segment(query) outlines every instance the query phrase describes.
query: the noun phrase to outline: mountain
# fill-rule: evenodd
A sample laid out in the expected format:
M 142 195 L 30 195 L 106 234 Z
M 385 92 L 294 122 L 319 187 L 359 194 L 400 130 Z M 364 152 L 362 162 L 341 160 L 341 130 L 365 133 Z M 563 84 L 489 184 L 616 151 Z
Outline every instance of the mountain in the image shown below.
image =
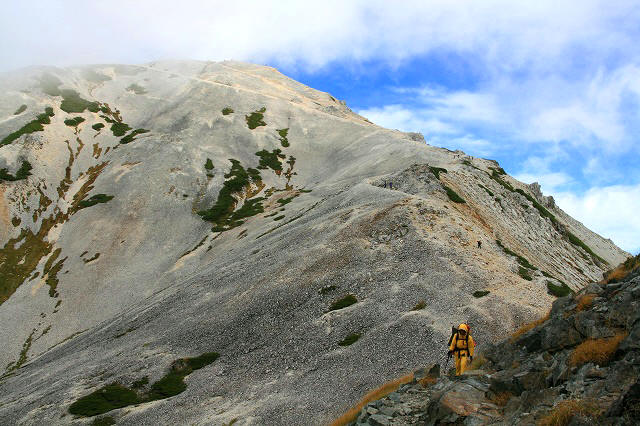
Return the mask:
M 636 311 L 640 300 L 640 255 L 634 259 L 635 268 L 621 268 L 627 273 L 618 280 L 609 280 L 605 285 L 591 284 L 575 295 L 568 295 L 555 301 L 548 315 L 521 328 L 509 338 L 484 349 L 484 355 L 477 355 L 473 365 L 479 367 L 456 377 L 443 375 L 439 364 L 417 371 L 410 380 L 384 398 L 366 404 L 355 421 L 356 425 L 461 424 L 495 424 L 578 425 L 636 425 L 640 416 L 640 345 L 640 317 Z
M 110 385 L 119 409 L 109 412 L 119 424 L 164 423 L 309 424 L 332 420 L 370 388 L 431 361 L 441 354 L 451 324 L 469 321 L 479 342 L 491 342 L 544 312 L 556 296 L 595 281 L 629 255 L 567 215 L 536 184 L 526 185 L 510 177 L 496 162 L 428 145 L 421 135 L 385 129 L 354 113 L 341 101 L 289 79 L 272 68 L 236 62 L 181 62 L 128 65 L 101 65 L 61 69 L 42 66 L 5 74 L 0 79 L 3 98 L 0 103 L 0 300 L 1 342 L 0 418 L 9 423 L 74 422 L 70 407 L 84 396 Z

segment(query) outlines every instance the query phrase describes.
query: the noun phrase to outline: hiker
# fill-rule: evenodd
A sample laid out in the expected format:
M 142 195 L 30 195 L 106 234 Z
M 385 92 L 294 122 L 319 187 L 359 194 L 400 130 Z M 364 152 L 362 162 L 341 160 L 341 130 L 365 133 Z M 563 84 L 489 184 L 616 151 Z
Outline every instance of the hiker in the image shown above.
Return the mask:
M 387 186 L 386 179 L 384 182 L 383 188 L 386 188 Z
M 389 188 L 392 189 L 393 189 L 392 183 L 390 180 L 389 184 Z
M 453 355 L 455 360 L 456 372 L 456 376 L 461 375 L 466 370 L 468 366 L 473 360 L 473 355 L 475 346 L 475 342 L 470 334 L 470 327 L 463 322 L 451 336 L 448 355 Z
M 477 247 L 480 248 L 481 248 L 481 243 L 482 245 L 481 241 L 478 240 L 477 243 Z

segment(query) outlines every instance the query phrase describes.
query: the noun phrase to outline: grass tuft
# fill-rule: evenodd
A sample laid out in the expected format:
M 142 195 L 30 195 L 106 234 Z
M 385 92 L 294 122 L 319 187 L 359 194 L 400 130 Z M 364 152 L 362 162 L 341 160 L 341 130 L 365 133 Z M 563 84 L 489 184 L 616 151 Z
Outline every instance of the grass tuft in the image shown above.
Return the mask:
M 27 109 L 27 105 L 23 104 L 14 112 L 14 115 L 18 115 L 25 111 Z
M 233 113 L 234 111 L 233 109 L 229 107 L 226 107 L 222 109 L 222 114 L 224 115 L 228 115 Z
M 78 116 L 71 119 L 66 119 L 64 120 L 64 124 L 71 127 L 76 127 L 81 123 L 85 121 L 86 120 L 82 117 Z
M 204 166 L 206 170 L 212 170 L 214 169 L 214 165 L 211 159 L 209 158 L 208 157 L 205 163 L 205 166 Z
M 566 400 L 555 404 L 552 410 L 538 421 L 537 426 L 566 426 L 570 423 L 574 416 L 579 415 L 589 417 L 596 417 L 600 411 L 595 404 L 582 400 Z
M 592 362 L 601 366 L 607 365 L 613 357 L 619 345 L 626 337 L 628 333 L 618 333 L 613 338 L 589 339 L 583 342 L 574 349 L 570 356 L 568 361 L 570 366 L 580 366 L 587 363 Z
M 283 129 L 277 129 L 277 131 L 280 136 L 281 145 L 284 147 L 288 147 L 291 145 L 289 144 L 287 136 L 289 128 L 285 128 Z

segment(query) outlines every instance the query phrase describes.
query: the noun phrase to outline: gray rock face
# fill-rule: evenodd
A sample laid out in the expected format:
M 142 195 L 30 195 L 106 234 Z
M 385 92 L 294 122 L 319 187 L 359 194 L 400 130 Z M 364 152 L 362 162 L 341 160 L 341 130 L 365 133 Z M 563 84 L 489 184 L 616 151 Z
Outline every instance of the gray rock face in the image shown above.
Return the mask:
M 437 361 L 451 324 L 470 321 L 482 342 L 491 342 L 545 310 L 554 298 L 547 294 L 547 282 L 566 281 L 576 289 L 599 279 L 605 271 L 629 255 L 547 203 L 548 216 L 533 202 L 542 195 L 498 170 L 498 163 L 427 145 L 420 137 L 377 127 L 329 95 L 295 82 L 271 68 L 235 62 L 208 63 L 195 61 L 71 68 L 33 68 L 0 77 L 0 168 L 13 178 L 0 181 L 0 322 L 0 364 L 4 369 L 0 387 L 0 417 L 5 423 L 40 424 L 54 418 L 60 423 L 73 423 L 68 406 L 80 397 L 115 381 L 128 386 L 146 375 L 151 383 L 163 376 L 174 360 L 216 350 L 221 358 L 186 377 L 187 389 L 174 397 L 111 411 L 120 424 L 161 423 L 223 424 L 238 418 L 237 424 L 318 424 L 335 418 L 367 390 L 406 371 Z M 350 293 L 358 302 L 337 311 L 329 308 Z M 598 257 L 570 242 L 569 232 L 585 243 Z M 527 260 L 527 280 L 517 273 L 522 266 L 512 252 Z M 586 321 L 581 332 L 600 332 L 598 325 Z M 354 333 L 361 337 L 345 347 L 338 344 Z M 202 219 L 202 210 L 218 218 L 216 224 Z M 627 319 L 603 312 L 614 325 Z M 485 298 L 472 297 L 479 290 L 491 291 Z M 13 113 L 23 104 L 28 108 L 19 115 Z

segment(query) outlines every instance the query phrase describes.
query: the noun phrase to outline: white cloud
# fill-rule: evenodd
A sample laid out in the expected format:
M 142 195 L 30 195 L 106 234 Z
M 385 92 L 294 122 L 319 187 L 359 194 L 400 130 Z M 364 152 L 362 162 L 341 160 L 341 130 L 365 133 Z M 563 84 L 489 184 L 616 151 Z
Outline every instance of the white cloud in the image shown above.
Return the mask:
M 616 185 L 618 186 L 598 187 L 592 188 L 582 195 L 565 192 L 553 194 L 558 205 L 569 214 L 582 222 L 585 226 L 607 238 L 611 238 L 618 245 L 629 252 L 636 253 L 640 250 L 640 207 L 640 185 L 630 186 Z

